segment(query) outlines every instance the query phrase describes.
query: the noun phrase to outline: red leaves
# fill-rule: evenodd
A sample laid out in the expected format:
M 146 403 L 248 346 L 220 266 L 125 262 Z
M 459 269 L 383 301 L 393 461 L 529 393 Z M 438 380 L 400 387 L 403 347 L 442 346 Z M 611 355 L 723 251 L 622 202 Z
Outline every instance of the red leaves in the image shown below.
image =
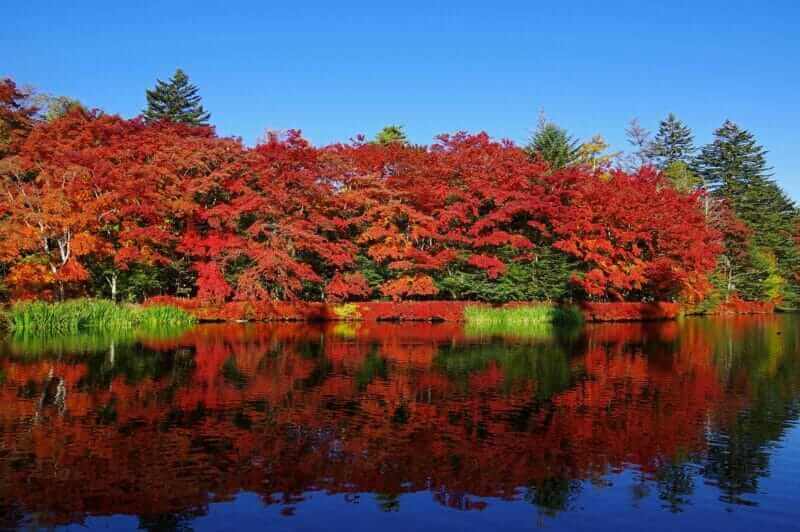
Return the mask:
M 200 301 L 219 304 L 224 302 L 230 296 L 233 291 L 225 279 L 219 267 L 216 263 L 211 262 L 209 263 L 200 263 L 195 266 L 198 273 L 198 292 L 197 296 Z
M 372 290 L 364 276 L 360 272 L 351 273 L 336 273 L 326 287 L 326 294 L 331 301 L 342 301 L 354 299 L 364 299 L 370 296 Z
M 577 271 L 573 281 L 591 297 L 625 299 L 631 294 L 649 294 L 660 299 L 670 299 L 683 290 L 704 291 L 706 274 L 714 268 L 716 253 L 720 250 L 718 233 L 708 226 L 696 197 L 682 194 L 669 187 L 649 168 L 632 175 L 617 171 L 608 180 L 594 174 L 584 175 L 580 169 L 569 169 L 553 175 L 554 190 L 564 199 L 551 220 L 557 239 L 553 246 L 580 259 L 587 266 L 583 273 Z
M 586 321 L 610 322 L 619 321 L 643 321 L 674 319 L 679 315 L 681 308 L 679 304 L 663 302 L 653 303 L 623 302 L 605 303 L 584 302 L 581 306 L 581 311 Z
M 533 249 L 552 246 L 580 260 L 572 280 L 592 299 L 674 298 L 678 293 L 703 293 L 719 247 L 717 230 L 709 227 L 695 197 L 677 193 L 652 172 L 597 174 L 582 166 L 553 173 L 511 143 L 493 141 L 485 134 L 443 135 L 431 147 L 361 143 L 315 148 L 295 130 L 283 136 L 270 134 L 261 145 L 248 150 L 238 140 L 217 138 L 211 128 L 165 123 L 150 124 L 76 109 L 56 121 L 36 125 L 16 142 L 14 156 L 2 159 L 0 189 L 0 259 L 11 264 L 11 283 L 20 282 L 25 261 L 43 265 L 45 272 L 36 275 L 36 283 L 83 282 L 89 259 L 123 271 L 136 264 L 195 266 L 198 297 L 214 301 L 264 299 L 293 300 L 309 294 L 334 300 L 363 299 L 374 293 L 355 265 L 368 267 L 384 281 L 379 293 L 392 299 L 429 298 L 439 293 L 434 278 L 459 269 L 485 271 L 489 280 L 504 276 L 508 264 L 530 259 Z M 0 83 L 0 123 L 10 111 L 29 117 L 13 85 Z M 729 240 L 743 237 L 735 217 L 723 217 L 714 224 Z
M 495 257 L 487 255 L 472 255 L 467 263 L 479 269 L 486 270 L 487 274 L 490 279 L 495 279 L 504 273 L 506 269 L 506 265 L 502 261 Z

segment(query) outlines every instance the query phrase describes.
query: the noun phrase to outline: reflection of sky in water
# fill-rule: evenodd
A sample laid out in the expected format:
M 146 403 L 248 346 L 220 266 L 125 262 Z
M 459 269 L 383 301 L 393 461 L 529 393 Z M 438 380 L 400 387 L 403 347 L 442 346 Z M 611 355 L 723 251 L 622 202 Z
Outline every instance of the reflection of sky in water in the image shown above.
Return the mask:
M 356 530 L 436 528 L 441 530 L 546 529 L 750 530 L 763 527 L 792 528 L 800 517 L 800 430 L 797 425 L 800 391 L 797 316 L 638 324 L 601 325 L 550 334 L 477 337 L 454 325 L 366 325 L 312 325 L 203 326 L 179 338 L 60 339 L 52 344 L 9 342 L 0 361 L 0 513 L 6 525 L 75 523 L 68 528 L 240 530 L 258 527 L 279 530 Z

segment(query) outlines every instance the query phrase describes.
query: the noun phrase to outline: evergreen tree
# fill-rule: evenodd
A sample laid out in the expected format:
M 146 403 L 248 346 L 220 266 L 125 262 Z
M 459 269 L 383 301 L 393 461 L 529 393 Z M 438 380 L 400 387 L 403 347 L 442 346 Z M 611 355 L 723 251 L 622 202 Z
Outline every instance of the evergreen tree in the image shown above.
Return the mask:
M 665 168 L 675 162 L 689 163 L 695 151 L 694 140 L 691 130 L 680 121 L 674 114 L 670 113 L 665 120 L 660 121 L 659 129 L 653 141 L 649 147 L 649 153 L 659 168 Z
M 767 151 L 757 143 L 753 135 L 730 121 L 726 121 L 715 133 L 715 139 L 702 150 L 694 165 L 696 171 L 716 197 L 727 202 L 733 209 L 737 217 L 746 223 L 753 231 L 752 241 L 753 249 L 749 262 L 759 273 L 750 277 L 761 277 L 769 286 L 762 287 L 760 291 L 764 293 L 774 292 L 776 287 L 780 286 L 781 298 L 790 304 L 796 304 L 800 289 L 797 285 L 797 273 L 800 269 L 800 252 L 794 239 L 798 214 L 796 206 L 772 179 L 766 160 Z
M 724 124 L 714 132 L 714 141 L 703 147 L 694 164 L 695 169 L 708 185 L 710 189 L 716 191 L 719 195 L 729 199 L 736 208 L 738 214 L 743 205 L 744 194 L 753 184 L 766 182 L 770 176 L 766 161 L 766 150 L 757 144 L 752 134 L 740 128 L 730 120 L 726 120 Z
M 525 149 L 530 156 L 546 161 L 553 170 L 576 164 L 581 153 L 581 146 L 578 141 L 574 139 L 562 128 L 542 118 L 539 123 L 538 127 Z
M 172 78 L 167 82 L 158 80 L 154 89 L 146 91 L 147 101 L 147 108 L 142 112 L 146 121 L 168 120 L 174 122 L 188 123 L 194 125 L 207 125 L 210 114 L 206 112 L 201 104 L 201 98 L 198 94 L 198 88 L 190 83 L 188 77 L 181 69 L 177 69 Z
M 378 132 L 375 138 L 375 143 L 383 145 L 386 145 L 394 143 L 407 144 L 407 138 L 403 126 L 399 125 L 388 125 Z

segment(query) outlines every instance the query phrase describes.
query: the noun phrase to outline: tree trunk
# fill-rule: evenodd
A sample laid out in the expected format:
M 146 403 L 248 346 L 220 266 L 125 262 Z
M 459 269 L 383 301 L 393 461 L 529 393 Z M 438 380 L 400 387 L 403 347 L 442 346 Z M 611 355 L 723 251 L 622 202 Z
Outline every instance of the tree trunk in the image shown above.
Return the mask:
M 117 282 L 118 276 L 116 272 L 113 272 L 110 276 L 106 276 L 107 283 L 109 284 L 111 292 L 111 300 L 116 302 L 117 298 Z

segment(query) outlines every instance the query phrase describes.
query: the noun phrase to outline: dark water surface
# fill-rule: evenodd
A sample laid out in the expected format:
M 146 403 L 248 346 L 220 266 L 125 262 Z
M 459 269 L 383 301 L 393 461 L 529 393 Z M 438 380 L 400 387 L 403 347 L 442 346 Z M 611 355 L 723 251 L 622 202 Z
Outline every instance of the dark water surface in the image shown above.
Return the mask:
M 675 323 L 598 325 L 552 334 L 548 330 L 521 331 L 517 337 L 484 337 L 454 325 L 204 325 L 176 339 L 81 337 L 47 341 L 12 337 L 0 345 L 0 528 L 66 527 L 71 529 L 230 530 L 525 530 L 800 530 L 800 318 L 795 316 L 687 320 Z

